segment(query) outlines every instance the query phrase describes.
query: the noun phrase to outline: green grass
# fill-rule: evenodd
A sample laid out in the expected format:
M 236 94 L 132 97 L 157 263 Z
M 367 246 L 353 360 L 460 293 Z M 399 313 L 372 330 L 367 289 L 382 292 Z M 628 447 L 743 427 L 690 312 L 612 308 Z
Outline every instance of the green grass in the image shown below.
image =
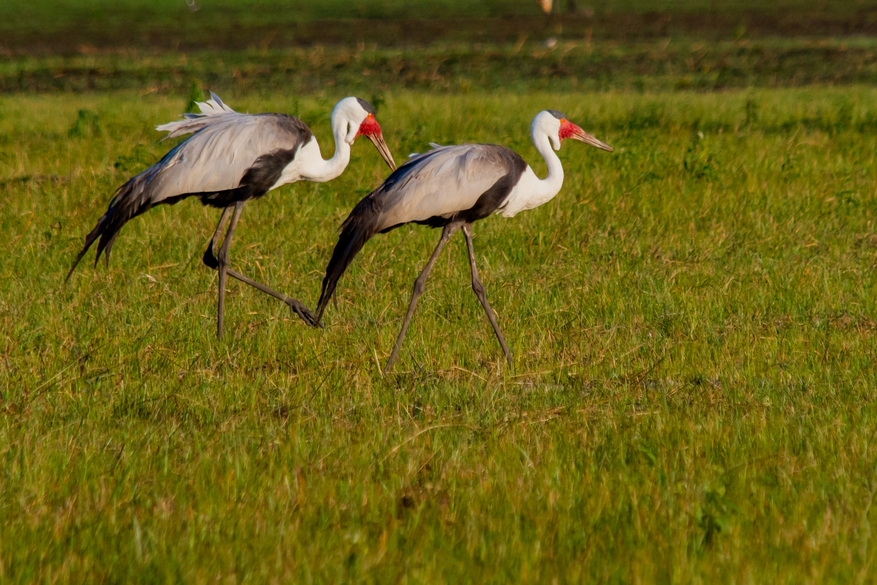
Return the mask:
M 151 126 L 174 118 L 186 107 L 183 98 L 130 92 L 0 97 L 0 230 L 7 241 L 0 277 L 0 578 L 9 582 L 585 582 L 824 583 L 874 580 L 875 408 L 875 142 L 877 90 L 853 87 L 713 93 L 425 93 L 388 89 L 377 114 L 397 159 L 435 142 L 492 141 L 512 146 L 543 173 L 527 134 L 530 119 L 540 108 L 555 107 L 617 149 L 612 155 L 574 144 L 563 145 L 566 185 L 554 201 L 508 221 L 494 216 L 476 225 L 476 249 L 487 291 L 516 359 L 508 368 L 469 285 L 463 241 L 455 238 L 434 269 L 393 375 L 381 376 L 415 277 L 439 235 L 423 227 L 403 228 L 370 241 L 343 279 L 322 331 L 308 330 L 277 303 L 235 283 L 229 285 L 226 341 L 214 339 L 215 277 L 199 261 L 217 216 L 193 201 L 154 210 L 124 228 L 109 269 L 82 266 L 66 287 L 62 280 L 76 251 L 117 185 L 165 152 Z M 386 173 L 369 143 L 357 144 L 347 174 L 331 184 L 284 187 L 246 208 L 231 255 L 239 269 L 313 305 L 340 220 Z M 241 111 L 286 111 L 303 116 L 328 150 L 328 110 L 341 91 L 296 99 L 268 90 L 226 100 Z

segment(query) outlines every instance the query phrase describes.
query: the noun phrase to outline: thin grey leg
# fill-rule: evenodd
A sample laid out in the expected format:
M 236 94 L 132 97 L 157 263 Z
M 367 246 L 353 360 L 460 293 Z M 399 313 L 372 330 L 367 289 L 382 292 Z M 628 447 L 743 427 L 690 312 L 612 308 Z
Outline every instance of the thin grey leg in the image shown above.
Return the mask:
M 397 358 L 401 346 L 417 304 L 418 299 L 425 289 L 425 282 L 441 251 L 453 234 L 460 228 L 461 224 L 456 223 L 446 225 L 443 230 L 442 235 L 439 242 L 423 270 L 415 281 L 411 299 L 408 310 L 399 333 L 392 352 L 385 367 L 385 373 L 389 372 Z
M 322 323 L 318 323 L 314 314 L 304 304 L 297 300 L 278 292 L 231 269 L 227 269 L 227 274 L 232 277 L 261 291 L 283 302 L 289 306 L 291 310 L 309 325 L 312 327 L 323 327 Z
M 486 298 L 486 291 L 479 277 L 475 260 L 474 247 L 471 232 L 471 224 L 464 224 L 462 228 L 466 241 L 467 246 L 472 279 L 472 287 L 475 294 L 481 303 L 493 328 L 496 336 L 501 346 L 510 365 L 512 365 L 512 357 L 496 320 L 495 315 Z
M 218 269 L 218 261 L 215 254 L 215 247 L 221 232 L 228 217 L 232 210 L 231 206 L 224 208 L 214 233 L 211 239 L 208 247 L 204 254 L 202 260 L 210 269 Z
M 291 310 L 309 325 L 313 327 L 320 326 L 312 312 L 301 302 L 276 291 L 233 270 L 228 267 L 228 258 L 226 254 L 225 265 L 225 274 L 253 287 L 280 300 L 289 306 Z M 215 248 L 224 224 L 229 215 L 232 211 L 232 207 L 227 207 L 223 211 L 219 222 L 203 258 L 203 262 L 212 269 L 220 269 L 220 262 L 215 253 Z M 219 309 L 220 315 L 218 321 L 221 322 L 224 311 L 224 286 L 220 296 L 223 307 Z M 219 336 L 221 337 L 221 325 L 217 324 L 220 330 Z M 239 211 L 236 217 L 240 217 Z M 225 239 L 228 240 L 228 234 Z
M 223 335 L 224 315 L 225 293 L 229 260 L 229 251 L 235 228 L 243 208 L 244 202 L 239 202 L 235 204 L 233 213 L 219 255 L 218 262 L 219 278 L 217 332 L 218 339 L 222 339 Z

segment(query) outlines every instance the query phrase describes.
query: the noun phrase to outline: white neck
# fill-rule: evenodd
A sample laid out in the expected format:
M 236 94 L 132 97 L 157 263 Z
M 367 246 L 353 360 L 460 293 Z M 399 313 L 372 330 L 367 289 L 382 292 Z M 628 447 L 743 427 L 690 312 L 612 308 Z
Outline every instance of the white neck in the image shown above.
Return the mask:
M 504 207 L 501 212 L 504 217 L 512 217 L 522 211 L 533 209 L 553 199 L 558 193 L 562 186 L 564 174 L 560 160 L 552 148 L 548 135 L 543 131 L 534 128 L 532 138 L 538 152 L 543 156 L 548 168 L 548 173 L 546 179 L 541 179 L 536 176 L 531 167 L 527 167 L 519 181 L 510 194 Z
M 346 140 L 348 122 L 341 116 L 333 117 L 332 124 L 333 135 L 335 143 L 335 150 L 333 156 L 327 160 L 323 160 L 321 156 L 311 167 L 307 169 L 307 179 L 316 182 L 327 182 L 341 175 L 350 161 L 351 146 Z
M 547 177 L 539 181 L 541 189 L 540 195 L 544 198 L 537 205 L 543 204 L 555 197 L 559 192 L 562 186 L 564 178 L 564 173 L 561 162 L 551 145 L 548 135 L 542 132 L 532 135 L 533 141 L 537 151 L 541 154 L 547 165 L 548 171 Z

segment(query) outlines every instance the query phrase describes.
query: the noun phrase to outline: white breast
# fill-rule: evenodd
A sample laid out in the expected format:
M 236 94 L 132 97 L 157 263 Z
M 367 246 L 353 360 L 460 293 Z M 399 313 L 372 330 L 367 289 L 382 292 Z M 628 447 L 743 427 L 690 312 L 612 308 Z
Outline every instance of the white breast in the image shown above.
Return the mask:
M 532 209 L 540 205 L 552 197 L 544 193 L 544 182 L 537 177 L 531 168 L 527 166 L 520 179 L 514 187 L 508 197 L 505 204 L 501 208 L 496 211 L 504 217 L 510 218 L 522 211 Z
M 271 188 L 272 190 L 286 184 L 302 180 L 308 180 L 308 170 L 320 168 L 324 162 L 321 156 L 320 150 L 316 138 L 312 136 L 306 144 L 300 148 L 295 157 L 283 170 L 278 180 Z

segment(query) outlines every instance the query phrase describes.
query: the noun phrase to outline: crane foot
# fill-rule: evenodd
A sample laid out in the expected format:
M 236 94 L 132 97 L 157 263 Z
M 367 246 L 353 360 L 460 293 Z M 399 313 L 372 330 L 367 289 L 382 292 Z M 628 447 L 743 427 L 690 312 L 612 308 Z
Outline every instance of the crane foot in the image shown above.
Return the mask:
M 284 301 L 290 308 L 292 312 L 298 316 L 308 325 L 315 328 L 324 328 L 323 324 L 317 321 L 316 316 L 304 304 L 297 300 L 287 297 Z

